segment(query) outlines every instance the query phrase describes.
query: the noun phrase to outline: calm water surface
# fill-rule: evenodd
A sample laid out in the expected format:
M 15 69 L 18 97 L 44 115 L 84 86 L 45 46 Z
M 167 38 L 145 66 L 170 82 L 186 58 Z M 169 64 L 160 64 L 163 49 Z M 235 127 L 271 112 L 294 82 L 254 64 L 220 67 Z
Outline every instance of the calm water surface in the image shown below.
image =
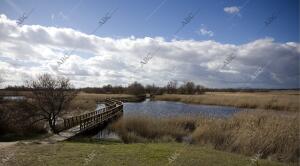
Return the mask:
M 224 117 L 228 117 L 232 115 L 237 112 L 242 111 L 242 109 L 235 108 L 233 107 L 219 106 L 205 105 L 187 104 L 179 102 L 165 101 L 152 101 L 148 99 L 143 102 L 136 102 L 124 103 L 124 116 L 133 116 L 138 115 L 142 116 L 165 117 L 188 116 L 199 116 L 199 115 L 203 116 Z M 96 134 L 93 138 L 100 139 L 120 139 L 117 134 L 107 129 L 105 129 Z M 98 105 L 97 109 L 103 107 L 103 105 Z
M 124 116 L 139 115 L 144 115 L 158 117 L 165 117 L 184 116 L 182 115 L 189 116 L 193 116 L 202 115 L 207 116 L 226 117 L 230 116 L 237 112 L 241 111 L 242 109 L 232 107 L 222 106 L 203 105 L 191 104 L 187 104 L 179 102 L 165 101 L 152 101 L 147 99 L 143 102 L 135 103 L 124 103 Z

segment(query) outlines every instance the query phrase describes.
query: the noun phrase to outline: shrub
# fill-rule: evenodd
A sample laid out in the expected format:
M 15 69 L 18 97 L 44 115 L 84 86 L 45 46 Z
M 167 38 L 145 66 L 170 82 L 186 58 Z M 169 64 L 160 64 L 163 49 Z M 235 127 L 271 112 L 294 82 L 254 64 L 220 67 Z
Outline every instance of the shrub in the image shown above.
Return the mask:
M 43 126 L 43 122 L 34 124 L 32 123 L 37 119 L 30 117 L 32 109 L 31 108 L 27 103 L 26 105 L 26 101 L 18 101 L 20 102 L 10 101 L 12 102 L 3 103 L 1 104 L 0 115 L 0 135 L 9 134 L 23 135 L 27 134 L 38 133 L 45 133 L 46 130 Z

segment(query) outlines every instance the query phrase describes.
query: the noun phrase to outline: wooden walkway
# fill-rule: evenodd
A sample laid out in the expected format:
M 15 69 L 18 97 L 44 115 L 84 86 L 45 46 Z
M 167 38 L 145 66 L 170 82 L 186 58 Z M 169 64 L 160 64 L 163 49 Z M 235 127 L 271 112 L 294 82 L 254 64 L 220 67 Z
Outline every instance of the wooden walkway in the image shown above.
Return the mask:
M 67 139 L 85 131 L 96 127 L 119 117 L 123 115 L 123 103 L 120 101 L 113 99 L 107 99 L 102 103 L 106 106 L 102 108 L 95 111 L 80 115 L 64 119 L 62 124 L 58 125 L 57 127 L 60 131 L 58 135 L 56 135 L 56 140 L 60 141 L 63 140 Z

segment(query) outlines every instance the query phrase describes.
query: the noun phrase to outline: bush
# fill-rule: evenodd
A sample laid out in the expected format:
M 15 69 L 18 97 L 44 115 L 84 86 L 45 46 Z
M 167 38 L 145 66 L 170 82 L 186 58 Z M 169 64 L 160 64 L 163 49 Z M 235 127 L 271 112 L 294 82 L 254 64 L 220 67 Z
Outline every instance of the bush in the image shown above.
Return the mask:
M 135 82 L 131 84 L 128 86 L 128 94 L 134 95 L 138 96 L 143 95 L 145 94 L 145 90 L 142 84 L 138 83 L 139 82 Z
M 0 114 L 0 135 L 9 134 L 23 135 L 27 134 L 38 133 L 44 133 L 47 131 L 46 130 L 43 126 L 44 122 L 43 124 L 42 122 L 33 124 L 33 123 L 36 119 L 30 117 L 32 109 L 31 108 L 26 102 L 27 101 L 14 102 L 16 101 L 13 101 L 9 102 L 0 104 L 1 105 Z

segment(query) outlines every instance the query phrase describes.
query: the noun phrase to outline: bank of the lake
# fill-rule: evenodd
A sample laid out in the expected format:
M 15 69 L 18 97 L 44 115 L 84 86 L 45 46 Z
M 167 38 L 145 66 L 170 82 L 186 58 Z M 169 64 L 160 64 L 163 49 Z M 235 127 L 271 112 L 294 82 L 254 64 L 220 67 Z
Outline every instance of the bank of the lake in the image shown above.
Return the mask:
M 156 95 L 154 99 L 156 100 L 171 101 L 175 101 L 187 103 L 200 104 L 208 105 L 229 106 L 239 108 L 263 109 L 271 110 L 286 111 L 297 112 L 300 110 L 300 106 L 299 102 L 300 98 L 300 91 L 271 91 L 269 92 L 211 92 L 206 92 L 205 94 L 195 95 L 188 95 L 170 94 Z

